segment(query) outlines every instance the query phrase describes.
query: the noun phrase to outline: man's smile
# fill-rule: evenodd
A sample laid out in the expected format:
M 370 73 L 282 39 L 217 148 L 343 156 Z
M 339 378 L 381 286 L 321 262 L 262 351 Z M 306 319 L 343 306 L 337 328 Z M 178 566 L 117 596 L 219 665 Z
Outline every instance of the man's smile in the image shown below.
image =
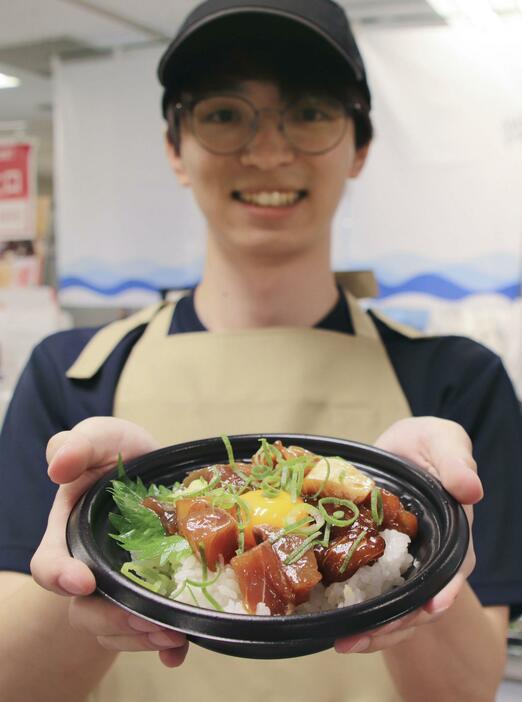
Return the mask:
M 296 204 L 307 196 L 307 190 L 290 190 L 268 189 L 241 191 L 236 190 L 232 192 L 232 198 L 242 203 L 259 207 L 280 208 L 290 207 Z

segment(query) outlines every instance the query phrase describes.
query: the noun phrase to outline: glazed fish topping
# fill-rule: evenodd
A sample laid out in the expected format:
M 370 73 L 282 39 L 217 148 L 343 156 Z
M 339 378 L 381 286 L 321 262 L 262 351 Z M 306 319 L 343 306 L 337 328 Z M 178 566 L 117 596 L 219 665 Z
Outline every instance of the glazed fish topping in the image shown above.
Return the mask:
M 169 487 L 128 480 L 120 460 L 119 480 L 113 480 L 110 490 L 120 512 L 109 515 L 116 533 L 110 534 L 132 557 L 120 569 L 128 578 L 148 589 L 165 596 L 220 610 L 224 610 L 222 592 L 237 594 L 235 607 L 248 614 L 286 615 L 308 602 L 319 587 L 325 588 L 336 583 L 348 583 L 360 568 L 376 564 L 386 554 L 386 529 L 398 532 L 414 541 L 418 528 L 418 518 L 405 508 L 399 497 L 376 485 L 372 478 L 342 457 L 317 455 L 299 446 L 284 446 L 280 440 L 270 443 L 264 438 L 255 454 L 243 462 L 236 461 L 228 437 L 223 438 L 229 461 L 200 468 L 189 473 L 182 482 Z

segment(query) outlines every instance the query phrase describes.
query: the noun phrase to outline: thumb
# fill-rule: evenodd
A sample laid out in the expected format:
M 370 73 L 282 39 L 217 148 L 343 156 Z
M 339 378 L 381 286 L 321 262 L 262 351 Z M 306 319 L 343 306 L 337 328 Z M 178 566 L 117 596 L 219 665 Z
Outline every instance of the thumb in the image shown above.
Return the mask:
M 127 460 L 159 448 L 159 444 L 145 429 L 129 421 L 111 417 L 93 417 L 80 422 L 72 430 L 59 433 L 52 437 L 47 446 L 47 457 L 49 464 L 48 474 L 52 481 L 59 484 L 72 482 L 89 469 L 110 467 L 116 463 L 120 453 Z

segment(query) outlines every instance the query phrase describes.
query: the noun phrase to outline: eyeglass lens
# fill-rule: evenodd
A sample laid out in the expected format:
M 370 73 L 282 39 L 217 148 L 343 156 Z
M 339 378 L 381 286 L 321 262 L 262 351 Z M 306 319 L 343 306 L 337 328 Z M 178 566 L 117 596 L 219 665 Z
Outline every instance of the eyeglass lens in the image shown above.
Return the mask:
M 247 100 L 239 97 L 222 95 L 206 97 L 197 102 L 192 111 L 192 128 L 195 135 L 203 146 L 212 151 L 224 154 L 236 152 L 249 143 L 257 131 L 260 112 Z M 304 97 L 293 103 L 282 112 L 281 122 L 282 128 L 289 142 L 298 149 L 307 153 L 319 153 L 333 148 L 341 139 L 346 126 L 346 112 L 342 104 L 334 99 L 319 97 Z

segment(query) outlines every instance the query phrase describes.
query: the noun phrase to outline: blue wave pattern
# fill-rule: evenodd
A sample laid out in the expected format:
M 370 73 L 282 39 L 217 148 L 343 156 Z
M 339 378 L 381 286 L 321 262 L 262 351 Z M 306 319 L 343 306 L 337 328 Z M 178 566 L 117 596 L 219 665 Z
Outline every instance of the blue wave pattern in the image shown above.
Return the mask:
M 79 288 L 105 296 L 116 296 L 128 291 L 144 290 L 150 292 L 155 292 L 159 293 L 162 290 L 182 290 L 194 287 L 198 281 L 197 279 L 191 282 L 187 280 L 184 284 L 171 284 L 163 286 L 143 280 L 133 279 L 122 281 L 113 285 L 96 285 L 87 280 L 77 277 L 72 276 L 59 278 L 59 289 L 64 290 L 68 288 Z
M 59 279 L 59 287 L 61 291 L 68 289 L 82 289 L 107 297 L 114 297 L 129 291 L 137 291 L 158 292 L 162 290 L 179 290 L 193 287 L 201 277 L 202 261 L 197 260 L 186 266 L 171 267 L 160 265 L 150 261 L 130 261 L 113 266 L 96 259 L 82 259 L 74 263 L 64 270 Z
M 380 291 L 379 299 L 385 299 L 399 294 L 422 293 L 446 300 L 458 301 L 472 295 L 488 293 L 501 295 L 510 299 L 516 299 L 522 295 L 518 254 L 493 251 L 485 255 L 458 261 L 438 261 L 412 253 L 399 251 L 388 255 L 362 261 L 344 261 L 344 269 L 367 269 L 375 271 L 379 283 Z
M 422 293 L 446 300 L 460 300 L 469 296 L 483 293 L 498 294 L 510 299 L 517 299 L 522 295 L 519 265 L 516 255 L 501 252 L 457 262 L 441 262 L 404 252 L 396 253 L 364 261 L 345 261 L 335 268 L 345 270 L 368 269 L 375 271 L 380 287 L 379 299 L 385 299 L 396 295 L 408 293 Z M 150 261 L 129 261 L 114 267 L 95 259 L 85 259 L 76 262 L 63 272 L 59 280 L 59 290 L 82 289 L 104 296 L 113 297 L 128 291 L 142 291 L 155 292 L 164 289 L 178 290 L 193 287 L 201 279 L 202 261 L 195 261 L 188 265 L 175 267 L 162 266 Z
M 385 299 L 395 295 L 407 293 L 424 293 L 447 300 L 458 300 L 484 291 L 467 290 L 440 276 L 434 275 L 425 275 L 416 277 L 396 286 L 389 286 L 379 281 L 380 294 L 377 299 Z M 97 285 L 78 277 L 61 277 L 59 285 L 60 289 L 75 288 L 85 289 L 100 295 L 112 297 L 131 290 L 145 290 L 151 292 L 159 292 L 162 288 L 156 284 L 141 280 L 133 279 L 122 281 L 113 285 L 105 286 Z M 489 291 L 506 297 L 510 299 L 518 299 L 522 293 L 520 283 L 515 283 L 510 286 Z M 173 290 L 190 288 L 195 286 L 199 280 L 195 279 L 180 285 L 171 284 L 163 288 Z
M 510 299 L 516 299 L 521 296 L 521 286 L 520 282 L 515 282 L 501 287 L 489 289 L 470 289 L 455 283 L 451 280 L 443 276 L 435 274 L 426 274 L 413 277 L 397 285 L 388 285 L 378 278 L 379 284 L 379 299 L 384 299 L 395 295 L 409 293 L 423 293 L 447 300 L 459 300 L 471 295 L 487 293 L 499 294 Z

